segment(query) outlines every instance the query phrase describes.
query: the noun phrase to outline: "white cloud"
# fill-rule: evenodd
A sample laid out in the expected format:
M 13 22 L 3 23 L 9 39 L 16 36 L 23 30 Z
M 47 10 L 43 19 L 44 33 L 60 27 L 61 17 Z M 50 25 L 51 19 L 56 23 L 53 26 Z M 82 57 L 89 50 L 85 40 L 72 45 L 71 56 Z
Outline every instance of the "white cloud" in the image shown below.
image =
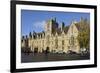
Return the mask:
M 33 25 L 33 30 L 37 32 L 40 32 L 44 30 L 44 26 L 46 22 L 44 21 L 37 21 L 39 22 L 35 22 Z

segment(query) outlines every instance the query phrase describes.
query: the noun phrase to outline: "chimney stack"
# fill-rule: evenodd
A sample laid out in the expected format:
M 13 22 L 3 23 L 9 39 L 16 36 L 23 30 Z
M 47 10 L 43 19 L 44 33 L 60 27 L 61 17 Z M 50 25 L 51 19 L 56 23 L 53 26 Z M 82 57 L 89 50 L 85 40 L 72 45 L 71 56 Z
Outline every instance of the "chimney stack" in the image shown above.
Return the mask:
M 61 28 L 61 30 L 62 32 L 65 26 L 65 23 L 63 22 L 62 21 Z

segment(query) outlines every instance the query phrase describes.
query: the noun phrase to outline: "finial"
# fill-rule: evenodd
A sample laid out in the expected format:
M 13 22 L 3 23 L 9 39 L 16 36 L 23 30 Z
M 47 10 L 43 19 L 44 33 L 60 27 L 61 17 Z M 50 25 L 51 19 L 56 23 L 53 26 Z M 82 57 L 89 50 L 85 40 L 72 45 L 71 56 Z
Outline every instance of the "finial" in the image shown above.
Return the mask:
M 26 40 L 28 38 L 26 34 Z
M 56 16 L 54 19 L 55 23 L 56 21 Z
M 62 27 L 66 26 L 65 25 L 64 21 L 63 23 L 62 21 Z
M 83 17 L 81 17 L 80 21 L 83 21 Z
M 24 39 L 24 36 L 22 36 L 22 39 Z
M 29 34 L 29 37 L 32 37 L 31 31 Z

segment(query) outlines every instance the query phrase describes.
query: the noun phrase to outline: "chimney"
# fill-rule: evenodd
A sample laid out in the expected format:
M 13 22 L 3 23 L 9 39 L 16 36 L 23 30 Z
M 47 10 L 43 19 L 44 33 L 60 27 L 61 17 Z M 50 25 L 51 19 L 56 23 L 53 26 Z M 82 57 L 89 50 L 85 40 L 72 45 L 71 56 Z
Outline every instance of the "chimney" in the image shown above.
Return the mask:
M 83 17 L 81 17 L 80 19 L 82 22 L 83 18 Z
M 30 31 L 29 36 L 29 38 L 32 38 L 32 35 Z
M 61 30 L 62 32 L 65 26 L 65 23 L 63 22 L 62 21 L 61 28 Z
M 54 19 L 55 23 L 56 21 L 56 16 Z

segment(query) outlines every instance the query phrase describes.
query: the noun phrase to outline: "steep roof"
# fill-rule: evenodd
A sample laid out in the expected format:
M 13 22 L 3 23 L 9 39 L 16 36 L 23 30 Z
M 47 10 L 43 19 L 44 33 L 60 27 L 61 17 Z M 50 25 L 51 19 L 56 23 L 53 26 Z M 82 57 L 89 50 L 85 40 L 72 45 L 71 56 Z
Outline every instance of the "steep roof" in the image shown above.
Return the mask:
M 89 29 L 90 27 L 89 28 L 89 23 L 85 22 L 77 22 L 79 23 L 75 23 L 76 28 L 77 26 L 78 31 L 84 31 L 85 29 Z
M 65 34 L 67 34 L 69 27 L 70 26 L 66 26 L 65 28 L 64 26 L 64 30 Z
M 65 26 L 62 30 L 61 28 L 55 29 L 57 30 L 53 32 L 53 36 L 54 35 L 57 33 L 59 35 L 61 35 L 64 30 L 65 35 L 66 34 L 67 34 L 69 27 L 70 26 Z

